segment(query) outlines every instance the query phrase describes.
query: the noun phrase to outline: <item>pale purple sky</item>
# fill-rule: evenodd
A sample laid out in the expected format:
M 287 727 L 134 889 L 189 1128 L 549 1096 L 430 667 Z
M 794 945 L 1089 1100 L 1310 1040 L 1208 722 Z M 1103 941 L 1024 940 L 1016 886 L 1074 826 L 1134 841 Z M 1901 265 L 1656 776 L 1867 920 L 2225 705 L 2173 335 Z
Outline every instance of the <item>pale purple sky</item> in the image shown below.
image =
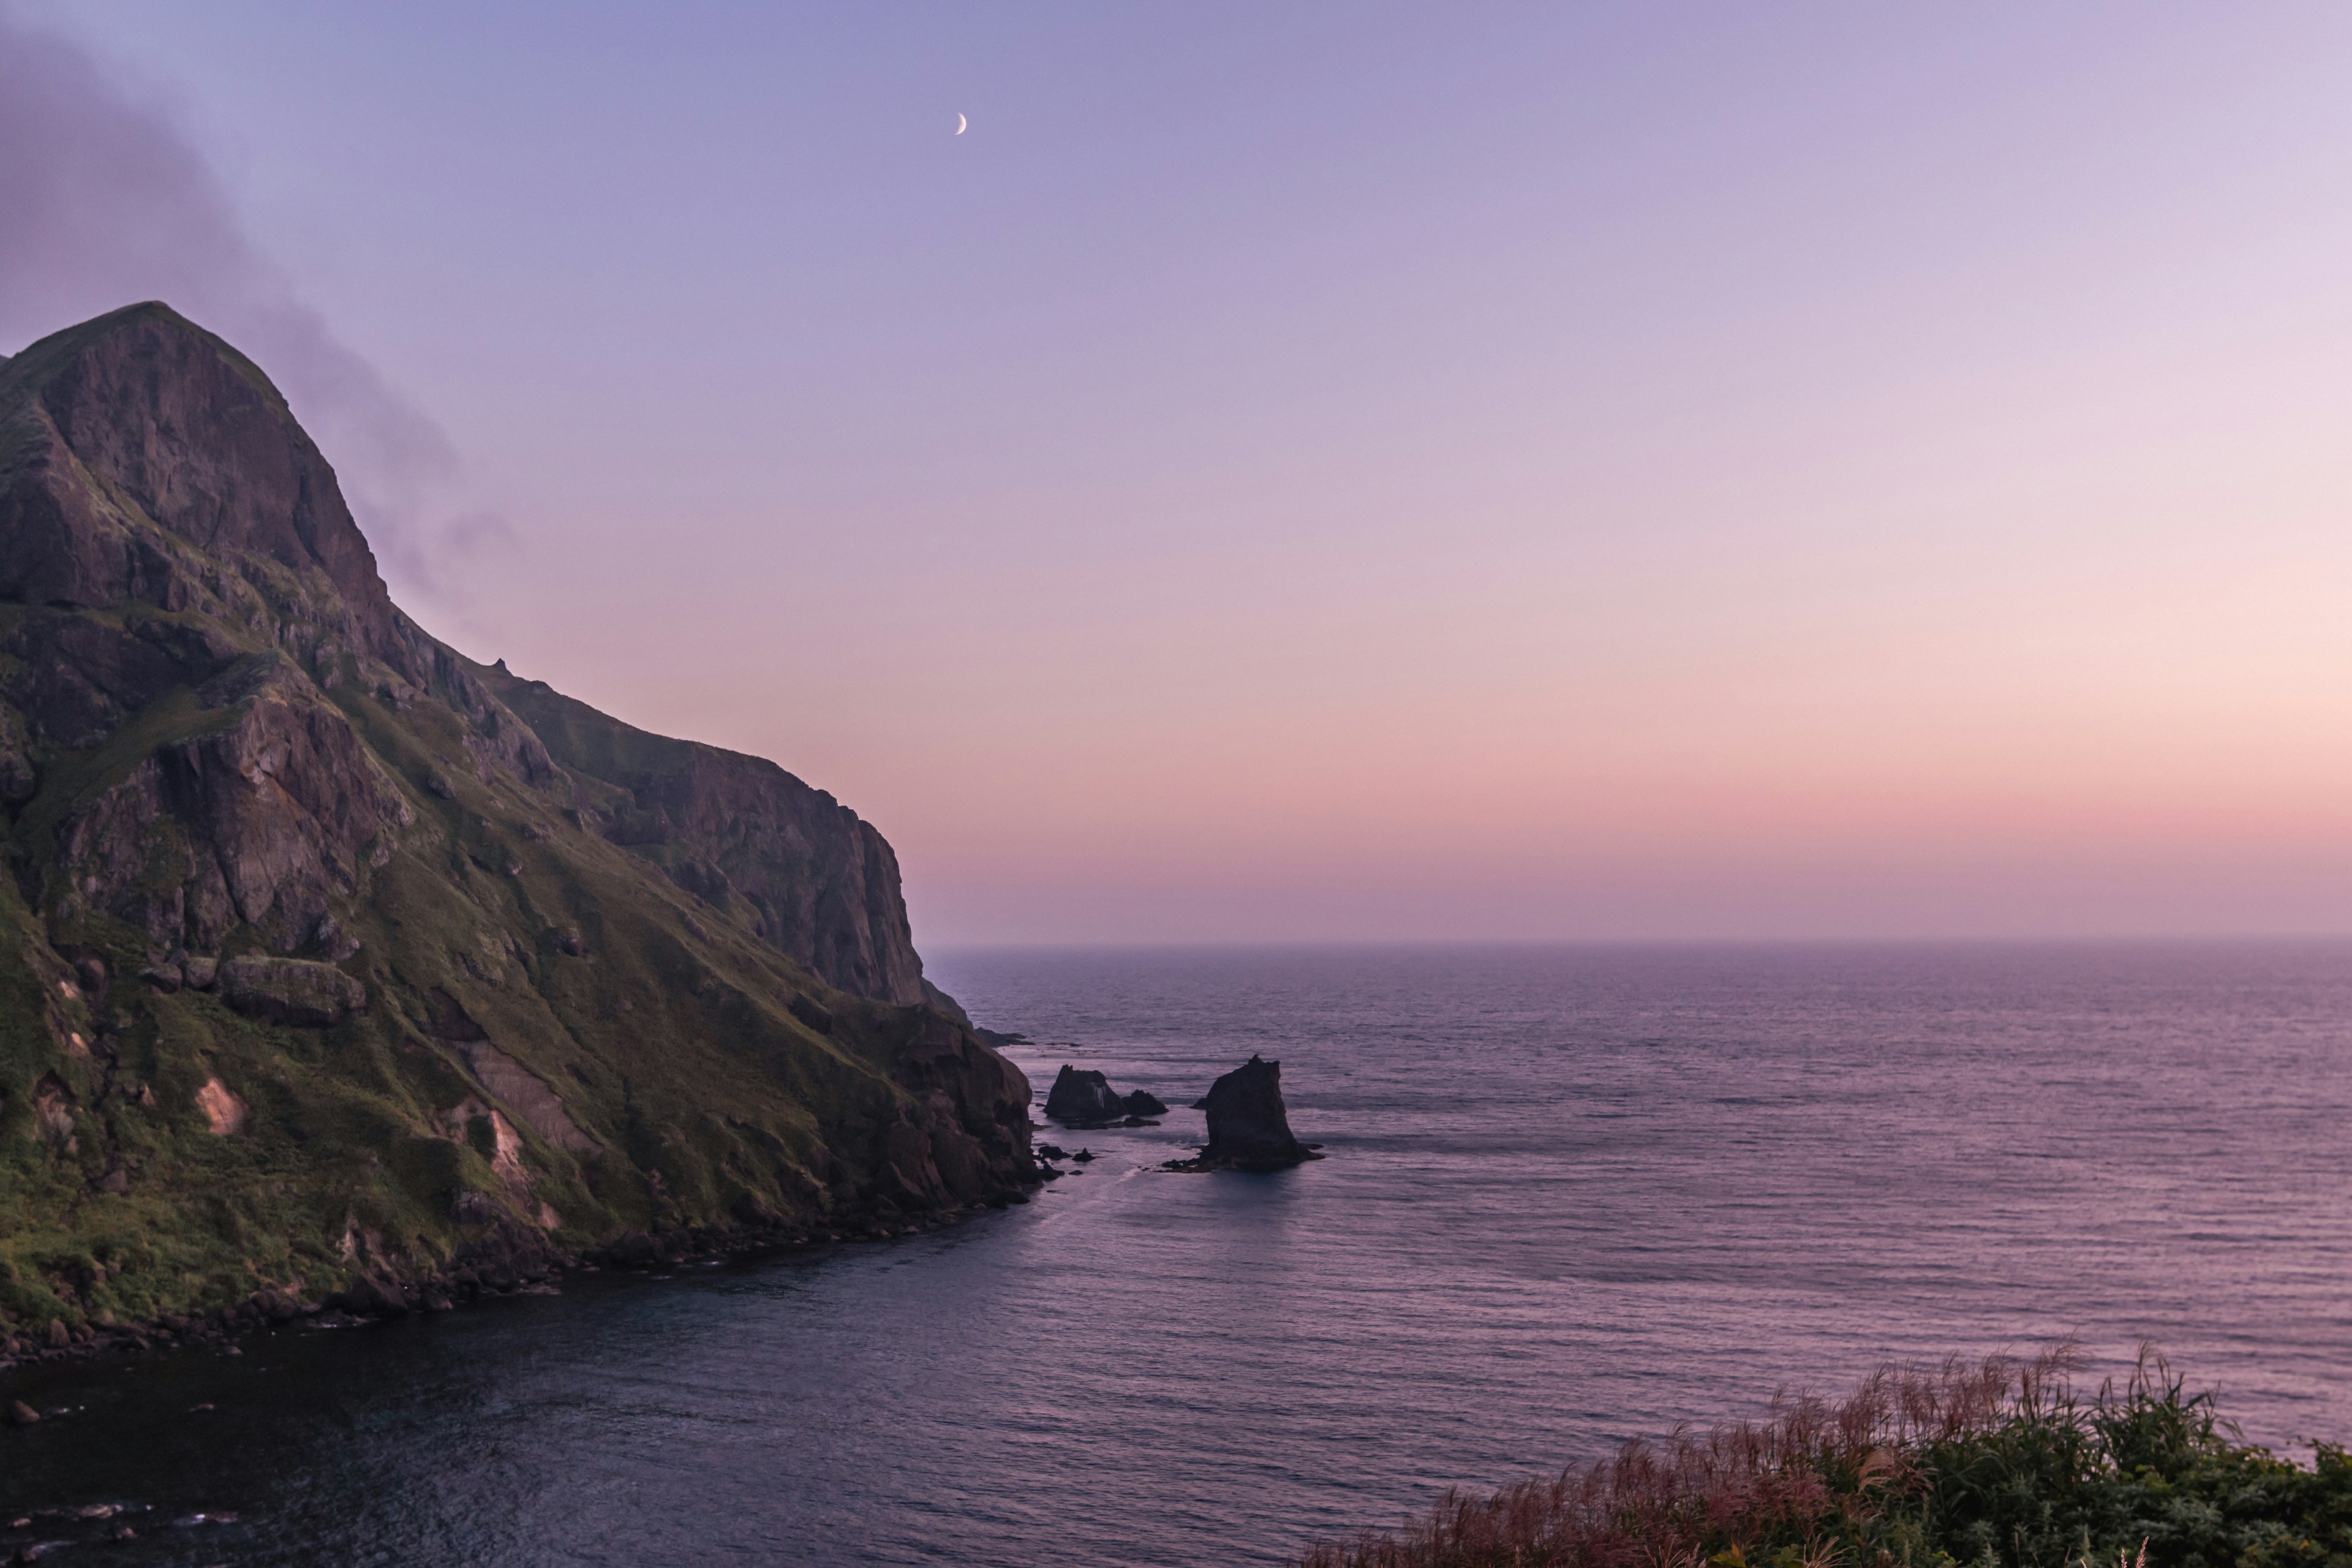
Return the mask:
M 1 349 L 130 299 L 159 294 L 245 342 L 286 384 L 346 473 L 401 601 L 443 637 L 644 725 L 770 755 L 875 820 L 899 848 L 920 942 L 2352 932 L 2352 12 L 2338 6 L 2091 5 L 495 5 L 22 0 L 0 37 Z

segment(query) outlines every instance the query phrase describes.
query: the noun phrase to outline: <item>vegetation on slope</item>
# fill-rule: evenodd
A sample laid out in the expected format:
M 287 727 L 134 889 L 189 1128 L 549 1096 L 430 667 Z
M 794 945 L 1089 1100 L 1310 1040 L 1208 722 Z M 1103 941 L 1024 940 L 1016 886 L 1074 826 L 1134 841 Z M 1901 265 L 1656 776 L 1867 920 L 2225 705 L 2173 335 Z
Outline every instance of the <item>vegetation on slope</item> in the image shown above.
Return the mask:
M 643 734 L 535 685 L 528 693 L 562 720 L 568 757 L 627 761 L 610 781 L 559 760 L 496 691 L 525 685 L 456 655 L 393 606 L 329 467 L 258 370 L 211 334 L 152 304 L 58 334 L 0 366 L 0 1357 L 60 1352 L 132 1321 L 263 1301 L 287 1310 L 339 1293 L 390 1310 L 485 1268 L 504 1279 L 571 1250 L 732 1227 L 785 1236 L 876 1226 L 1012 1198 L 1030 1181 L 1026 1082 L 923 986 L 887 846 L 852 813 L 769 763 Z
M 2063 1353 L 2028 1362 L 1950 1363 L 1934 1372 L 1885 1369 L 1842 1403 L 1801 1399 L 1784 1405 L 1772 1419 L 1627 1445 L 1614 1458 L 1481 1497 L 1449 1496 L 1429 1515 L 1397 1531 L 1317 1547 L 1299 1560 L 1300 1568 L 2340 1568 L 2352 1563 L 2352 1458 L 2343 1447 L 2320 1444 L 2308 1468 L 2247 1444 L 2216 1415 L 2210 1392 L 2191 1394 L 2163 1363 L 2145 1356 L 2126 1384 L 2078 1400 Z

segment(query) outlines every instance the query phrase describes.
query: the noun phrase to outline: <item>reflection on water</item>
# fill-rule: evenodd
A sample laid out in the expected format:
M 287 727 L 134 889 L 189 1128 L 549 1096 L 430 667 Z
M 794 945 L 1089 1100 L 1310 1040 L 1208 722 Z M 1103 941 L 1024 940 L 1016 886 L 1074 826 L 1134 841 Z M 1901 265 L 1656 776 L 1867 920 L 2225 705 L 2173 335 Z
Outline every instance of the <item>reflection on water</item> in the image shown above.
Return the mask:
M 70 1415 L 0 1436 L 0 1506 L 127 1504 L 123 1516 L 0 1534 L 3 1542 L 137 1534 L 71 1557 L 126 1563 L 1192 1563 L 1271 1561 L 1312 1534 L 1395 1519 L 1453 1482 L 1489 1483 L 1591 1454 L 1618 1436 L 1758 1408 L 1784 1382 L 1838 1386 L 1878 1358 L 2035 1345 L 2069 1332 L 2110 1359 L 2153 1336 L 2263 1441 L 2352 1432 L 2344 1300 L 2352 1245 L 2343 1043 L 2352 1013 L 2352 948 L 1550 950 L 951 956 L 933 970 L 985 1022 L 1076 1045 L 1026 1053 L 1034 1080 L 1069 1058 L 1183 1107 L 1252 1050 L 1282 1058 L 1295 1125 L 1331 1157 L 1280 1176 L 1158 1173 L 1201 1125 L 1181 1108 L 1158 1129 L 1055 1135 L 1104 1156 L 1029 1205 L 919 1239 L 678 1272 L 673 1280 L 577 1277 L 563 1292 L 362 1330 L 283 1331 L 219 1352 L 45 1371 L 15 1391 Z

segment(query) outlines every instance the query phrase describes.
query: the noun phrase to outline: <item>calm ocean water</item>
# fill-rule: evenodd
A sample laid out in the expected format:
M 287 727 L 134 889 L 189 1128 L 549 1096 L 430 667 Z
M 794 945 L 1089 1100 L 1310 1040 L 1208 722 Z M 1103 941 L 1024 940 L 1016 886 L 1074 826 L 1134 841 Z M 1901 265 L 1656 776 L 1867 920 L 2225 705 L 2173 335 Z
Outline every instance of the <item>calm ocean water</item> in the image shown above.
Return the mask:
M 1044 1135 L 1101 1158 L 1026 1206 L 924 1239 L 642 1280 L 583 1278 L 564 1291 L 383 1328 L 269 1336 L 234 1360 L 209 1353 L 46 1376 L 29 1396 L 81 1413 L 0 1438 L 0 1502 L 141 1504 L 140 1541 L 102 1552 L 124 1564 L 1214 1563 L 1275 1562 L 1312 1536 L 1396 1519 L 1457 1482 L 1484 1486 L 1594 1455 L 1621 1436 L 1760 1410 L 1782 1384 L 1835 1392 L 1877 1361 L 2083 1342 L 2096 1372 L 2152 1339 L 2261 1441 L 2352 1436 L 2352 945 L 2100 948 L 1376 950 L 935 954 L 931 971 L 982 1023 L 1037 1039 L 1021 1057 L 1041 1094 L 1065 1059 L 1183 1106 L 1254 1050 L 1281 1059 L 1294 1126 L 1329 1157 L 1284 1175 L 1169 1175 L 1152 1168 L 1199 1137 L 1200 1114 L 1179 1109 L 1157 1130 Z M 175 1528 L 164 1521 L 201 1510 L 239 1520 Z

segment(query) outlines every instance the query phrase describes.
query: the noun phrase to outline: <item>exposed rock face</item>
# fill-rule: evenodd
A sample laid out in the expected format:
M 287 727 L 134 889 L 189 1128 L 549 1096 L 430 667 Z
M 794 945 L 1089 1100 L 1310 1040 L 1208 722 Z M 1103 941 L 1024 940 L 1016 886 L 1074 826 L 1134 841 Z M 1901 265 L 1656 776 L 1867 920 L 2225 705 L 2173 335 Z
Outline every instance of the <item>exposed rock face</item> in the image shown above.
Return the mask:
M 895 855 L 879 833 L 830 795 L 812 788 L 770 761 L 641 731 L 537 682 L 514 677 L 500 666 L 482 672 L 485 682 L 508 707 L 526 719 L 563 767 L 613 787 L 593 803 L 595 829 L 661 865 L 677 885 L 716 910 L 740 910 L 751 930 L 838 988 L 880 1000 L 921 1005 L 927 998 L 920 961 L 914 949 Z
M 830 1011 L 807 996 L 796 994 L 788 1003 L 788 1010 L 795 1019 L 820 1035 L 830 1035 L 833 1031 L 835 1020 Z
M 195 1100 L 206 1121 L 210 1131 L 216 1136 L 232 1136 L 243 1131 L 249 1115 L 249 1108 L 243 1100 L 215 1077 L 207 1079 L 196 1091 Z
M 978 1040 L 968 1027 L 928 1009 L 909 1011 L 909 1029 L 895 1065 L 895 1076 L 916 1098 L 883 1131 L 880 1149 L 887 1189 L 893 1187 L 903 1207 L 928 1208 L 956 1196 L 1001 1194 L 1033 1168 L 1028 1142 L 1029 1084 L 1018 1068 Z
M 16 1326 L 181 1310 L 237 1289 L 415 1302 L 422 1278 L 474 1268 L 519 1279 L 562 1249 L 734 1224 L 811 1229 L 997 1200 L 1038 1179 L 1028 1144 L 1030 1086 L 921 975 L 889 846 L 850 810 L 769 762 L 646 733 L 440 645 L 394 605 L 328 465 L 258 367 L 163 307 L 148 304 L 54 335 L 0 363 L 0 1341 Z
M 1289 1126 L 1280 1088 L 1279 1065 L 1254 1055 L 1244 1065 L 1216 1079 L 1205 1100 L 1209 1141 L 1196 1163 L 1197 1168 L 1264 1171 L 1285 1168 L 1315 1157 L 1310 1146 L 1297 1142 Z
M 331 964 L 287 958 L 248 955 L 230 959 L 219 966 L 217 984 L 223 1000 L 237 1012 L 272 1022 L 302 1026 L 325 1027 L 339 1024 L 365 1007 L 365 987 Z
M 6 365 L 10 378 L 26 393 L 5 415 L 6 467 L 0 469 L 0 599 L 24 604 L 103 609 L 135 602 L 169 611 L 227 609 L 243 601 L 250 581 L 317 579 L 340 611 L 332 630 L 380 655 L 396 650 L 398 621 L 365 541 L 346 508 L 331 470 L 264 375 L 241 355 L 157 305 L 133 307 L 36 343 Z
M 1111 1088 L 1106 1074 L 1099 1071 L 1077 1069 L 1065 1063 L 1049 1093 L 1045 1108 L 1046 1117 L 1067 1125 L 1083 1127 L 1164 1113 L 1168 1107 L 1149 1093 L 1139 1090 L 1121 1096 Z
M 478 1081 L 494 1095 L 514 1109 L 524 1123 L 550 1144 L 579 1153 L 597 1152 L 602 1146 L 574 1123 L 564 1110 L 559 1092 L 484 1038 L 461 1045 L 460 1052 Z

